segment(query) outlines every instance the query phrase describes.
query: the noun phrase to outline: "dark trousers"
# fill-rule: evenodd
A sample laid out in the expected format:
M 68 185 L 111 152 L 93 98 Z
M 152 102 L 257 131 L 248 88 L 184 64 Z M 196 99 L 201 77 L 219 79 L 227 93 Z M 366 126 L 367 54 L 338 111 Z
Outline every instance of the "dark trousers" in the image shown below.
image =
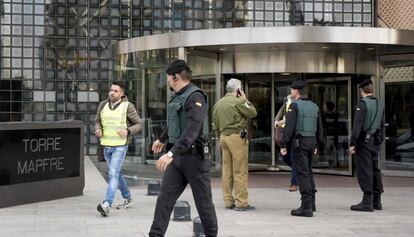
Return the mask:
M 297 173 L 297 177 L 299 189 L 301 195 L 312 195 L 316 191 L 315 186 L 314 178 L 312 168 L 312 159 L 314 151 L 316 144 L 316 139 L 313 137 L 300 137 L 299 140 L 299 146 L 298 148 L 294 141 L 292 142 L 291 149 L 291 157 L 295 168 Z
M 155 236 L 164 236 L 168 226 L 171 214 L 175 205 L 176 201 L 183 192 L 189 183 L 191 187 L 196 207 L 205 231 L 205 235 L 208 237 L 213 237 L 217 236 L 218 228 L 217 223 L 217 219 L 214 205 L 212 201 L 212 197 L 210 181 L 210 160 L 202 160 L 199 155 L 191 154 L 174 157 L 173 162 L 168 166 L 163 175 L 161 187 L 161 191 L 158 197 L 155 210 L 153 222 L 149 234 L 150 237 Z
M 379 168 L 379 162 L 378 149 L 368 147 L 370 144 L 366 145 L 360 145 L 356 147 L 356 157 L 355 161 L 356 167 L 357 177 L 361 190 L 365 193 L 383 193 L 383 186 L 381 172 Z
M 287 152 L 289 153 L 288 154 L 282 157 L 283 161 L 291 168 L 291 184 L 297 185 L 298 184 L 297 179 L 296 169 L 292 160 L 291 156 L 291 152 Z M 290 151 L 290 144 L 288 144 L 287 149 L 289 151 Z

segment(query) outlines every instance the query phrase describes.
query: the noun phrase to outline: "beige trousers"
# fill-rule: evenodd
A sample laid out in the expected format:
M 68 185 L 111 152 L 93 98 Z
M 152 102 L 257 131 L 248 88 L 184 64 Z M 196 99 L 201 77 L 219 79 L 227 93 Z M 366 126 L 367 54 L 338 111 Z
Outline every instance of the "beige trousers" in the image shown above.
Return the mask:
M 226 207 L 231 207 L 234 203 L 236 207 L 246 207 L 248 204 L 248 193 L 247 189 L 248 183 L 248 144 L 247 140 L 240 138 L 240 134 L 233 134 L 228 136 L 222 135 L 220 137 L 220 144 L 222 152 L 223 159 L 222 174 L 222 187 L 224 202 Z

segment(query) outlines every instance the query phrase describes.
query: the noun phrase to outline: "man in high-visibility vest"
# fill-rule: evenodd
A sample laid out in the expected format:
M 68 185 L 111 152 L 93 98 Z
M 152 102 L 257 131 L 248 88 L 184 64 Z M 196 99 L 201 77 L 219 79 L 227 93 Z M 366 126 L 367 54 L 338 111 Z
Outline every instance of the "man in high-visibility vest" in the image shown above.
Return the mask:
M 125 95 L 125 90 L 123 84 L 119 82 L 113 82 L 111 86 L 108 98 L 99 104 L 95 121 L 95 135 L 100 139 L 100 143 L 104 148 L 104 156 L 108 166 L 108 172 L 109 180 L 105 198 L 102 203 L 98 204 L 97 209 L 103 217 L 109 216 L 109 211 L 112 205 L 118 187 L 124 199 L 124 203 L 117 205 L 117 209 L 127 208 L 133 204 L 132 197 L 124 177 L 123 177 L 121 169 L 128 149 L 129 137 L 134 135 L 141 131 L 141 121 L 134 105 L 130 103 Z
M 285 127 L 286 119 L 286 115 L 288 111 L 290 105 L 293 101 L 292 95 L 290 94 L 285 98 L 283 106 L 279 109 L 279 110 L 275 118 L 275 125 L 274 123 L 275 128 L 279 127 L 283 128 Z M 289 191 L 293 192 L 298 190 L 298 186 L 296 171 L 296 170 L 290 154 L 288 151 L 287 155 L 282 156 L 283 161 L 291 168 L 291 179 L 289 189 Z M 287 149 L 289 152 L 290 148 L 290 144 L 287 144 Z

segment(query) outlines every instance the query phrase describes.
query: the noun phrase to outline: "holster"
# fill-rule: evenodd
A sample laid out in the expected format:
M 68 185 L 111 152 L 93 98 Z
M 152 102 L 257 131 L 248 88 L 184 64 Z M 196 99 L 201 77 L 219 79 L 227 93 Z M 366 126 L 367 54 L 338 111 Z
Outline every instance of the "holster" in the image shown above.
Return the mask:
M 300 148 L 300 135 L 298 134 L 297 133 L 294 137 L 293 142 L 292 140 L 292 144 L 293 148 L 298 149 Z
M 192 146 L 195 146 L 197 153 L 200 157 L 202 160 L 207 159 L 211 159 L 210 144 L 208 142 L 202 141 L 198 141 Z
M 367 144 L 369 144 L 372 138 L 372 135 L 368 132 L 366 132 L 364 139 L 364 143 Z

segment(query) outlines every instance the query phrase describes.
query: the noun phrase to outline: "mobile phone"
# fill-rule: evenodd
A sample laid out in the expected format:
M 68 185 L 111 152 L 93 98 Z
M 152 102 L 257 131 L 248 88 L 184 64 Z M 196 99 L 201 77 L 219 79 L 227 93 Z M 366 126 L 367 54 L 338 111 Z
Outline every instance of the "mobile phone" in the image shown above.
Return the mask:
M 237 96 L 241 96 L 241 94 L 240 89 L 237 89 Z

